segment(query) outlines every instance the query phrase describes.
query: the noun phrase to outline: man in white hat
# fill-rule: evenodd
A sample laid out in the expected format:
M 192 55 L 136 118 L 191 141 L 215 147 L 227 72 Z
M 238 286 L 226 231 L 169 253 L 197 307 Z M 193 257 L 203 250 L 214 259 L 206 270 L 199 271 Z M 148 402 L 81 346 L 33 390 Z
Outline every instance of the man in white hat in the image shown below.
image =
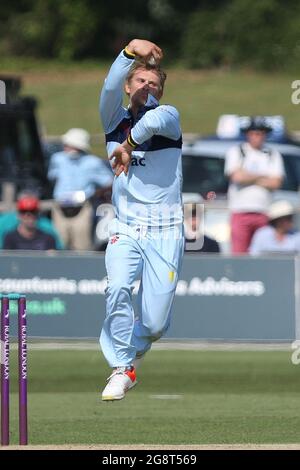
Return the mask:
M 52 219 L 66 247 L 70 249 L 81 250 L 88 250 L 92 248 L 91 244 L 92 232 L 93 210 L 90 200 L 94 195 L 98 187 L 106 191 L 111 185 L 113 178 L 112 172 L 107 168 L 102 160 L 96 156 L 90 153 L 90 135 L 86 130 L 78 128 L 72 128 L 65 133 L 62 137 L 62 141 L 64 145 L 64 150 L 56 153 L 51 156 L 48 173 L 48 178 L 54 182 L 54 187 L 53 196 L 56 202 L 52 212 Z
M 273 203 L 270 207 L 268 213 L 269 224 L 268 225 L 257 230 L 253 237 L 250 247 L 250 254 L 255 255 L 271 252 L 275 253 L 278 252 L 285 252 L 296 253 L 300 251 L 300 233 L 294 231 L 293 215 L 294 217 L 295 210 L 291 203 L 285 200 L 281 200 Z

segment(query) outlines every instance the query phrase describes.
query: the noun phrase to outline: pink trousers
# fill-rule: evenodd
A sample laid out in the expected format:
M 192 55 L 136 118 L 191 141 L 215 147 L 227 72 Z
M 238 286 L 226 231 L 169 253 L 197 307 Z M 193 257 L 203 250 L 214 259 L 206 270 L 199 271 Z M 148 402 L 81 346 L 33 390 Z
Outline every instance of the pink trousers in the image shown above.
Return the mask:
M 265 214 L 261 213 L 249 212 L 244 213 L 233 213 L 231 216 L 231 250 L 233 254 L 247 253 L 253 236 L 256 230 L 261 227 L 265 226 L 268 222 L 268 218 Z

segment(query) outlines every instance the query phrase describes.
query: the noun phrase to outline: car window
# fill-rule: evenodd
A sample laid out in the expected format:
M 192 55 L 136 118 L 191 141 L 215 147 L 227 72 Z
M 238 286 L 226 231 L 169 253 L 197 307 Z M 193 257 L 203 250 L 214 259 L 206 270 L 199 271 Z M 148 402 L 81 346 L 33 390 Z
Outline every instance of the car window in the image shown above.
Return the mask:
M 228 185 L 228 180 L 224 174 L 224 166 L 225 162 L 223 158 L 216 158 L 208 156 L 195 156 L 186 154 L 183 158 L 183 192 L 190 193 L 199 193 L 205 198 L 209 191 L 213 191 L 220 195 L 224 195 L 227 193 Z M 285 171 L 285 175 L 281 189 L 288 191 L 298 191 L 300 184 L 300 157 L 292 154 L 282 153 Z
M 284 163 L 285 173 L 285 177 L 281 189 L 291 191 L 298 191 L 300 184 L 300 158 L 296 156 L 282 153 Z
M 196 157 L 192 155 L 185 154 L 182 159 L 183 171 L 183 192 L 188 193 L 200 193 L 205 198 L 208 192 L 213 191 L 219 194 L 227 194 L 228 180 L 224 174 L 224 159 L 220 158 L 215 158 L 207 156 Z

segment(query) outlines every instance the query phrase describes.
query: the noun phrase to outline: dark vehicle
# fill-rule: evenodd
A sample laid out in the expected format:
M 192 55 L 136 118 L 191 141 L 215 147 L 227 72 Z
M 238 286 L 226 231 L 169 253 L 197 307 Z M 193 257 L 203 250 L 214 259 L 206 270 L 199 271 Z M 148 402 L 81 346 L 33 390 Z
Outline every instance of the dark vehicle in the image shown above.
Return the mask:
M 46 167 L 36 117 L 36 100 L 30 97 L 24 97 L 20 96 L 21 82 L 19 78 L 0 76 L 0 80 L 4 81 L 6 85 L 6 104 L 0 104 L 0 186 L 2 194 L 2 185 L 6 182 L 13 183 L 16 193 L 25 190 L 34 190 L 41 199 L 46 199 L 51 198 L 51 186 L 47 179 Z

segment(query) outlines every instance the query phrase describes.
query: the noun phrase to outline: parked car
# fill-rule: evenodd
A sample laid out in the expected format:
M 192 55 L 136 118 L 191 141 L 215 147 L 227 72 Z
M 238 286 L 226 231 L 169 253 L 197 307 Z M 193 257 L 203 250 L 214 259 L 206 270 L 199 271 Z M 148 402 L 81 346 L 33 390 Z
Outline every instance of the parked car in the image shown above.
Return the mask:
M 228 138 L 217 135 L 195 140 L 190 143 L 184 143 L 182 163 L 183 167 L 183 202 L 197 202 L 200 194 L 206 204 L 205 226 L 206 233 L 216 238 L 225 252 L 229 252 L 229 213 L 227 209 L 227 198 L 228 180 L 224 173 L 225 157 L 227 150 L 231 147 L 245 141 L 243 133 L 239 133 L 234 137 Z M 285 177 L 281 188 L 273 193 L 273 200 L 286 199 L 296 206 L 300 206 L 299 190 L 300 186 L 300 145 L 286 134 L 282 125 L 282 132 L 277 131 L 275 137 L 271 134 L 266 142 L 266 146 L 277 150 L 282 154 L 285 171 Z

